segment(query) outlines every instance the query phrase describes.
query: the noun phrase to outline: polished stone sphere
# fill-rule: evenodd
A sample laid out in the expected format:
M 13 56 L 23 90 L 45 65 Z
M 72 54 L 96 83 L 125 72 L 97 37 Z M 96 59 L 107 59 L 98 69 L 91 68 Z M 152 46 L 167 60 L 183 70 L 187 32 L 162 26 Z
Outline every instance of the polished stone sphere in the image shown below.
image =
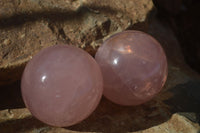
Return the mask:
M 23 99 L 27 108 L 29 109 L 33 116 L 45 123 L 53 126 L 64 127 L 73 125 L 80 122 L 86 118 L 94 111 L 98 104 L 101 98 L 103 91 L 103 80 L 101 72 L 99 67 L 95 60 L 87 53 L 80 49 L 73 46 L 65 45 L 55 45 L 42 50 L 31 59 L 26 66 L 22 77 L 21 84 L 21 88 Z
M 162 88 L 166 80 L 167 76 L 167 61 L 166 56 L 161 46 L 158 41 L 157 41 L 151 36 L 145 33 L 138 31 L 127 31 L 119 33 L 112 36 L 103 43 L 98 50 L 95 56 L 95 58 L 99 65 L 102 71 L 104 82 L 104 96 L 113 102 L 118 104 L 125 105 L 138 105 L 146 102 L 153 98 Z

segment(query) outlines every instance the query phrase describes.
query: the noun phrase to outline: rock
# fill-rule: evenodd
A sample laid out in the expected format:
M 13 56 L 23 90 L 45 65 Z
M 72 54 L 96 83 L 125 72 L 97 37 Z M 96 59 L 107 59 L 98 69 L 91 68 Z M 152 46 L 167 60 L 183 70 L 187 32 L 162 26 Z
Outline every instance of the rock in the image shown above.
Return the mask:
M 136 133 L 198 133 L 200 130 L 200 126 L 198 124 L 194 123 L 193 123 L 183 116 L 182 116 L 178 114 L 173 114 L 175 115 L 172 115 L 171 119 L 168 121 L 158 126 L 153 127 L 143 131 L 135 132 Z
M 13 2 L 5 0 L 1 0 L 0 3 L 0 8 L 1 6 L 0 11 L 0 20 L 1 18 L 6 16 L 7 17 L 12 16 L 14 14 L 15 10 L 16 9 L 14 4 L 13 3 Z
M 101 100 L 100 104 L 96 110 L 89 118 L 78 124 L 71 127 L 65 128 L 57 128 L 48 126 L 40 122 L 31 116 L 29 112 L 24 108 L 18 109 L 12 104 L 8 104 L 12 101 L 14 103 L 21 100 L 15 100 L 22 98 L 18 95 L 9 95 L 5 92 L 0 94 L 0 98 L 6 94 L 8 95 L 6 99 L 6 97 L 0 100 L 0 106 L 6 103 L 11 106 L 1 107 L 0 120 L 0 130 L 4 133 L 11 133 L 15 132 L 26 133 L 35 133 L 39 132 L 48 133 L 60 132 L 67 133 L 90 132 L 107 132 L 111 133 L 122 132 L 148 133 L 155 132 L 173 132 L 186 133 L 190 132 L 198 133 L 199 129 L 199 117 L 200 107 L 199 109 L 200 104 L 199 95 L 200 77 L 187 66 L 182 55 L 179 44 L 171 29 L 166 25 L 162 23 L 158 20 L 154 18 L 151 18 L 150 24 L 148 32 L 158 40 L 159 40 L 163 47 L 166 53 L 168 59 L 169 67 L 169 73 L 167 81 L 162 92 L 150 101 L 144 104 L 139 106 L 127 107 L 117 105 L 112 103 L 104 98 Z M 9 94 L 12 90 L 20 90 L 20 84 L 18 81 L 17 85 L 11 86 L 1 88 L 5 90 L 8 89 Z M 23 105 L 19 106 L 16 107 L 24 107 Z M 2 111 L 2 108 L 7 109 Z M 12 108 L 9 111 L 8 108 Z
M 100 47 L 95 55 L 95 59 L 99 65 L 101 69 L 104 81 L 104 93 L 103 91 L 104 96 L 116 104 L 133 106 L 134 105 L 138 105 L 144 103 L 148 101 L 158 93 L 163 87 L 167 78 L 168 68 L 166 56 L 160 44 L 151 36 L 143 32 L 134 30 L 129 30 L 116 34 L 105 41 Z
M 14 132 L 27 133 L 35 133 L 39 132 L 46 133 L 53 133 L 57 132 L 68 133 L 79 133 L 79 131 L 74 131 L 67 129 L 63 128 L 59 128 L 51 127 L 45 125 L 33 118 L 27 109 L 15 109 L 13 110 L 9 110 L 11 111 L 6 110 L 0 111 L 0 119 L 1 125 L 0 123 L 0 128 L 3 133 L 10 133 Z M 157 126 L 155 126 L 145 130 L 133 132 L 131 133 L 170 133 L 198 133 L 200 130 L 200 126 L 197 124 L 192 122 L 185 117 L 179 114 L 173 114 L 171 118 L 168 121 L 161 124 Z M 12 111 L 13 115 L 16 118 L 8 119 L 11 121 L 7 121 L 6 117 L 5 116 L 9 114 Z M 122 123 L 118 126 L 125 126 L 123 125 L 127 123 Z M 88 131 L 90 132 L 83 132 L 86 133 L 90 133 L 93 131 Z M 34 124 L 34 126 L 30 125 L 33 124 Z
M 0 55 L 0 85 L 3 84 L 11 82 L 21 78 L 21 75 L 23 71 L 24 67 L 28 60 L 30 60 L 32 56 L 36 53 L 42 48 L 49 46 L 54 45 L 57 43 L 57 39 L 48 26 L 48 24 L 43 21 L 39 22 L 35 22 L 34 24 L 30 22 L 25 24 L 21 27 L 12 28 L 10 29 L 0 29 L 0 50 L 1 48 Z
M 26 66 L 21 81 L 21 90 L 23 99 L 27 107 L 35 117 L 47 124 L 60 127 L 74 125 L 85 119 L 95 110 L 99 103 L 101 99 L 103 91 L 103 80 L 102 76 L 101 71 L 96 61 L 86 52 L 80 49 L 73 46 L 65 45 L 55 45 L 47 48 L 41 51 L 35 56 L 32 59 Z M 38 105 L 42 106 L 38 109 Z
M 140 0 L 103 0 L 100 2 L 96 0 L 84 0 L 80 1 L 74 0 L 61 0 L 57 1 L 51 0 L 18 0 L 14 1 L 6 0 L 0 0 L 0 84 L 5 86 L 0 86 L 1 91 L 0 96 L 0 132 L 5 133 L 11 133 L 15 132 L 26 133 L 35 133 L 39 132 L 48 133 L 61 132 L 65 133 L 88 132 L 107 132 L 111 133 L 118 132 L 131 132 L 138 131 L 151 132 L 155 131 L 168 132 L 184 132 L 182 128 L 188 132 L 199 131 L 198 121 L 199 122 L 200 102 L 199 95 L 200 77 L 186 65 L 180 48 L 179 43 L 168 25 L 162 23 L 151 16 L 153 6 L 152 1 Z M 152 100 L 143 105 L 132 107 L 125 107 L 114 104 L 103 98 L 100 104 L 94 113 L 87 119 L 81 123 L 68 128 L 57 128 L 48 126 L 33 118 L 27 109 L 21 108 L 24 107 L 20 94 L 20 81 L 12 83 L 14 84 L 4 85 L 19 79 L 25 65 L 30 58 L 42 48 L 59 43 L 67 43 L 75 45 L 84 49 L 93 55 L 98 47 L 106 38 L 115 33 L 125 30 L 126 29 L 132 29 L 141 30 L 149 33 L 157 39 L 162 45 L 166 53 L 169 65 L 169 73 L 167 81 L 163 91 Z M 172 115 L 177 112 L 185 117 L 176 114 Z M 189 119 L 195 123 L 190 122 Z
M 140 29 L 147 29 L 148 22 L 147 19 L 153 7 L 152 1 L 140 0 L 142 1 L 134 0 L 131 1 L 127 0 L 112 0 L 110 1 L 104 0 L 100 2 L 96 0 L 83 0 L 77 1 L 71 0 L 65 1 L 67 0 L 20 0 L 12 1 L 2 0 L 0 3 L 1 8 L 0 11 L 0 85 L 9 83 L 14 81 L 19 80 L 25 65 L 36 52 L 45 47 L 59 43 L 64 43 L 71 44 L 84 49 L 92 55 L 94 55 L 98 47 L 105 37 L 124 30 L 132 28 L 134 24 L 141 23 Z
M 83 19 L 82 23 L 78 18 L 74 17 L 71 21 L 67 22 L 64 23 L 63 29 L 65 37 L 65 38 L 62 39 L 65 41 L 68 39 L 72 44 L 82 48 L 88 50 L 88 47 L 90 47 L 94 50 L 88 52 L 93 55 L 96 51 L 96 50 L 99 45 L 92 45 L 91 43 L 96 40 L 99 40 L 108 35 L 110 31 L 109 29 L 111 25 L 111 20 L 106 16 L 102 14 L 97 14 L 88 10 L 89 9 L 85 9 L 84 14 L 80 13 L 80 15 Z M 72 20 L 74 24 L 73 25 L 69 24 L 72 23 Z

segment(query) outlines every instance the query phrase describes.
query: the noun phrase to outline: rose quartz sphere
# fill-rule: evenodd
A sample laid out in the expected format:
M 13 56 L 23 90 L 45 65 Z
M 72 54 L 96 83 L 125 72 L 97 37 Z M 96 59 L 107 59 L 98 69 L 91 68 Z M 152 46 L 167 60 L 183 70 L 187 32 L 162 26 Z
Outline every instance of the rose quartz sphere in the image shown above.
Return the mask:
M 82 50 L 78 48 L 72 46 L 64 45 L 56 45 L 42 50 L 36 55 L 32 59 L 26 66 L 22 77 L 21 86 L 22 95 L 26 106 L 35 117 L 41 121 L 45 123 L 53 126 L 64 127 L 73 125 L 80 122 L 86 118 L 94 111 L 98 104 L 102 95 L 103 91 L 103 80 L 101 72 L 99 67 L 96 62 L 89 54 Z
M 99 65 L 102 71 L 104 82 L 104 96 L 113 102 L 118 104 L 125 105 L 138 105 L 143 103 L 149 100 L 157 94 L 162 88 L 166 80 L 167 76 L 167 62 L 165 54 L 160 44 L 154 38 L 147 34 L 139 31 L 126 31 L 114 35 L 107 39 L 103 44 L 98 50 L 96 54 L 95 58 Z

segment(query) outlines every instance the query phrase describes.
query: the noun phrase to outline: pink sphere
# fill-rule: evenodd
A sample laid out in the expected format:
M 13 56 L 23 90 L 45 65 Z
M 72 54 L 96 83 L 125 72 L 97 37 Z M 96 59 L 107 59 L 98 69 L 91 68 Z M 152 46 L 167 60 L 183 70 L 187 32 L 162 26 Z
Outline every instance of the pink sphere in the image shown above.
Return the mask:
M 104 96 L 115 103 L 123 105 L 138 105 L 143 103 L 149 100 L 161 90 L 166 80 L 167 76 L 167 62 L 165 54 L 160 44 L 154 38 L 147 34 L 139 31 L 126 31 L 114 35 L 107 39 L 103 44 L 98 50 L 96 54 L 95 58 L 99 65 L 102 71 L 104 82 Z
M 56 45 L 42 50 L 36 55 L 32 59 L 26 66 L 22 77 L 21 86 L 22 95 L 26 106 L 35 117 L 41 121 L 47 124 L 60 127 L 64 127 L 73 125 L 80 122 L 86 118 L 94 111 L 98 104 L 102 95 L 103 91 L 103 81 L 101 72 L 99 67 L 96 62 L 89 54 L 82 50 L 73 46 L 65 45 Z

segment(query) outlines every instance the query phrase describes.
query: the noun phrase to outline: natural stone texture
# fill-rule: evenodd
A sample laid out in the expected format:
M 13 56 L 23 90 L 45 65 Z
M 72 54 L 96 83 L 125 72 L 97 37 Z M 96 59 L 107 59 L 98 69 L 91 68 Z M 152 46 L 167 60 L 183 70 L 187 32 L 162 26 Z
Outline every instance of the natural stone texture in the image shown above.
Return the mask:
M 174 114 L 174 116 L 173 114 L 170 120 L 158 126 L 153 127 L 143 131 L 135 132 L 133 133 L 199 133 L 200 129 L 200 126 L 197 124 L 190 121 L 186 118 L 185 117 L 178 114 Z
M 26 24 L 22 27 L 17 27 L 13 29 L 0 29 L 0 50 L 1 48 L 0 55 L 0 84 L 8 83 L 9 82 L 20 78 L 26 62 L 31 59 L 32 55 L 33 55 L 38 52 L 42 48 L 44 48 L 51 45 L 55 45 L 57 41 L 56 37 L 52 34 L 51 30 L 48 28 L 48 24 L 42 21 L 43 22 L 37 22 L 33 24 L 32 23 L 28 23 Z
M 0 3 L 0 8 L 1 6 L 0 11 L 0 19 L 3 17 L 7 17 L 12 16 L 15 12 L 16 11 L 15 8 L 16 10 L 15 6 L 11 0 L 7 1 L 9 0 L 1 0 Z
M 35 133 L 39 132 L 46 133 L 58 133 L 56 132 L 63 133 L 79 133 L 79 131 L 74 131 L 67 129 L 63 128 L 59 128 L 49 127 L 32 118 L 30 112 L 26 109 L 15 109 L 11 110 L 4 110 L 0 111 L 0 128 L 2 133 L 11 133 L 15 132 L 26 133 Z M 198 133 L 200 130 L 200 126 L 197 124 L 190 121 L 190 120 L 183 116 L 179 114 L 175 114 L 171 116 L 171 117 L 168 121 L 161 124 L 142 131 L 132 132 L 133 133 L 180 133 Z M 82 133 L 93 133 L 90 131 L 86 131 Z M 34 124 L 34 128 L 31 129 L 31 124 Z M 7 116 L 12 116 L 10 115 L 14 116 L 12 118 Z M 6 122 L 9 118 L 10 122 Z M 122 125 L 124 124 L 128 124 L 126 123 L 122 123 Z M 21 129 L 19 128 L 25 128 L 23 129 L 19 130 Z M 101 131 L 102 133 L 102 130 L 98 130 Z M 25 122 L 28 121 L 30 122 Z M 24 122 L 23 120 L 24 118 Z M 22 125 L 23 123 L 23 127 Z
M 100 103 L 96 110 L 90 117 L 79 124 L 66 128 L 56 128 L 50 127 L 41 123 L 34 118 L 30 116 L 26 109 L 11 109 L 9 112 L 13 112 L 14 115 L 8 113 L 8 110 L 4 114 L 0 116 L 1 121 L 0 124 L 0 131 L 7 133 L 19 132 L 22 133 L 35 133 L 39 132 L 50 133 L 59 132 L 63 133 L 86 132 L 107 132 L 111 133 L 122 132 L 132 132 L 137 131 L 141 132 L 143 130 L 148 129 L 147 131 L 151 130 L 167 132 L 168 131 L 180 131 L 181 133 L 181 128 L 190 129 L 187 131 L 198 131 L 199 129 L 198 124 L 194 124 L 190 122 L 186 118 L 187 124 L 182 124 L 185 126 L 183 127 L 179 124 L 184 122 L 178 118 L 179 123 L 173 121 L 174 125 L 171 124 L 165 129 L 167 123 L 172 122 L 172 121 L 168 119 L 174 118 L 173 119 L 178 117 L 170 117 L 176 112 L 188 112 L 186 113 L 180 113 L 195 123 L 199 122 L 198 112 L 200 112 L 199 108 L 200 104 L 199 96 L 200 77 L 194 72 L 185 64 L 183 56 L 181 53 L 180 47 L 178 42 L 170 28 L 168 26 L 161 23 L 156 19 L 152 18 L 148 32 L 160 42 L 166 53 L 169 65 L 169 73 L 167 81 L 161 93 L 151 100 L 143 105 L 138 106 L 134 107 L 127 107 L 121 106 L 114 104 L 103 98 Z M 14 90 L 19 90 L 18 85 L 10 86 L 6 86 L 1 88 L 9 91 L 6 93 L 0 93 L 0 105 L 6 104 L 10 106 L 0 106 L 1 110 L 16 107 L 23 107 L 23 105 L 16 103 L 15 107 L 11 102 L 20 101 L 20 96 L 16 95 L 18 91 L 15 92 Z M 24 117 L 23 113 L 28 117 L 19 119 L 20 114 Z M 19 115 L 15 115 L 15 110 L 19 110 Z M 159 124 L 167 122 L 164 126 Z M 184 121 L 186 120 L 182 116 L 180 117 Z M 2 97 L 6 94 L 6 96 L 3 100 Z M 13 94 L 9 94 L 12 92 Z
M 0 4 L 5 8 L 1 8 L 1 14 L 0 19 L 4 17 L 8 17 L 17 14 L 24 14 L 38 12 L 46 12 L 48 11 L 53 12 L 55 11 L 60 12 L 67 11 L 71 12 L 72 11 L 76 11 L 83 7 L 88 7 L 95 10 L 100 10 L 100 12 L 105 12 L 103 13 L 109 14 L 114 18 L 116 17 L 111 14 L 116 12 L 121 13 L 126 13 L 126 15 L 119 15 L 115 14 L 120 18 L 126 16 L 133 17 L 135 18 L 131 18 L 135 24 L 136 20 L 138 22 L 142 22 L 144 21 L 146 17 L 148 12 L 152 9 L 153 5 L 152 1 L 151 0 L 147 1 L 143 0 L 135 0 L 131 1 L 127 0 L 114 0 L 106 1 L 108 0 L 103 0 L 100 2 L 97 0 L 57 0 L 59 1 L 51 0 L 18 0 L 14 1 L 6 0 L 2 0 Z M 8 10 L 7 11 L 7 7 L 12 8 Z M 11 14 L 8 16 L 6 15 Z M 112 11 L 110 12 L 107 11 Z
M 163 49 L 157 40 L 156 40 L 151 36 L 143 32 L 134 30 L 129 30 L 127 31 L 121 32 L 112 36 L 103 43 L 98 50 L 95 56 L 95 59 L 99 65 L 102 71 L 104 82 L 104 96 L 115 103 L 123 105 L 138 105 L 144 103 L 148 101 L 152 98 L 158 93 L 159 93 L 163 86 L 167 78 L 167 61 L 166 56 Z
M 70 21 L 68 21 L 64 22 L 63 30 L 64 32 L 65 38 L 62 39 L 66 40 L 74 45 L 78 46 L 82 48 L 85 48 L 90 46 L 92 49 L 92 51 L 87 51 L 90 52 L 93 56 L 95 52 L 97 47 L 96 45 L 93 45 L 90 43 L 96 40 L 102 39 L 103 37 L 108 35 L 110 31 L 109 30 L 111 24 L 111 20 L 106 16 L 102 14 L 93 13 L 87 9 L 82 9 L 83 11 L 83 13 L 80 12 L 80 16 L 76 16 Z M 71 25 L 69 24 L 73 22 L 75 24 Z M 82 18 L 82 21 L 80 21 L 80 17 Z
M 92 55 L 94 55 L 100 43 L 106 36 L 132 27 L 136 23 L 141 23 L 139 27 L 143 29 L 147 29 L 148 22 L 146 21 L 153 6 L 152 1 L 140 0 L 132 0 L 131 2 L 128 0 L 103 1 L 99 2 L 98 0 L 59 0 L 18 0 L 14 1 L 2 0 L 0 3 L 1 8 L 0 11 L 0 84 L 6 84 L 19 79 L 25 64 L 30 58 L 33 55 L 43 48 L 47 46 L 55 45 L 57 43 L 68 43 L 83 48 Z
M 95 51 L 93 47 L 96 49 L 105 39 L 114 33 L 127 29 L 141 30 L 147 32 L 149 27 L 149 33 L 161 43 L 166 53 L 169 64 L 169 72 L 168 79 L 162 92 L 156 97 L 149 102 L 143 105 L 135 107 L 122 107 L 111 103 L 104 98 L 102 100 L 96 111 L 87 119 L 81 123 L 72 127 L 67 128 L 53 128 L 43 124 L 31 116 L 27 109 L 13 109 L 15 108 L 24 107 L 19 91 L 20 82 L 8 85 L 0 86 L 0 90 L 4 90 L 0 94 L 0 112 L 4 112 L 0 117 L 0 132 L 5 133 L 11 133 L 15 132 L 20 133 L 55 133 L 59 132 L 64 133 L 87 132 L 107 132 L 111 133 L 122 132 L 130 132 L 147 129 L 151 127 L 156 126 L 165 130 L 165 128 L 159 127 L 159 125 L 169 120 L 174 112 L 187 112 L 186 117 L 194 122 L 199 122 L 199 114 L 200 98 L 199 93 L 200 80 L 199 76 L 186 65 L 177 40 L 167 24 L 161 23 L 153 18 L 148 19 L 143 22 L 141 22 L 145 16 L 149 16 L 152 5 L 152 0 L 131 0 L 132 5 L 122 4 L 128 1 L 119 2 L 116 0 L 112 2 L 104 0 L 102 4 L 110 6 L 106 8 L 107 6 L 96 8 L 100 2 L 96 0 L 84 0 L 83 2 L 94 2 L 93 7 L 79 8 L 79 1 L 73 0 L 75 3 L 71 10 L 76 10 L 76 12 L 64 12 L 58 9 L 43 12 L 43 8 L 38 8 L 36 4 L 30 2 L 37 2 L 37 0 L 30 0 L 24 3 L 21 3 L 20 8 L 17 9 L 17 5 L 21 1 L 1 0 L 0 27 L 0 31 L 5 29 L 9 30 L 13 29 L 13 33 L 18 28 L 25 26 L 27 23 L 31 22 L 34 29 L 39 33 L 43 27 L 34 28 L 34 23 L 37 23 L 42 20 L 46 25 L 45 27 L 49 28 L 48 32 L 49 38 L 55 38 L 60 42 L 70 42 L 67 35 L 72 36 L 73 32 L 69 35 L 67 28 L 64 29 L 66 21 L 71 21 L 76 15 L 79 20 L 80 12 L 85 11 L 89 12 L 95 16 L 93 21 L 97 20 L 104 25 L 105 22 L 110 21 L 110 29 L 107 36 L 93 40 L 90 44 L 83 48 L 94 55 Z M 133 17 L 128 18 L 124 17 L 127 14 L 116 10 L 108 10 L 112 7 L 116 6 L 115 2 L 118 2 L 120 8 L 126 9 L 130 14 L 128 15 L 136 13 L 132 9 L 137 9 L 137 14 Z M 21 72 L 17 69 L 11 73 L 7 72 L 6 76 L 10 76 L 9 80 L 3 81 L 6 82 L 15 79 L 19 79 L 19 75 L 17 78 L 11 76 L 21 73 L 23 69 L 22 65 L 19 65 Z M 1 40 L 5 40 L 5 44 L 16 41 L 8 40 L 0 36 Z M 19 55 L 23 57 L 21 61 L 33 55 Z M 194 131 L 199 130 L 199 127 L 191 126 Z M 135 20 L 129 26 L 127 22 L 133 19 Z M 102 20 L 95 17 L 99 17 L 97 16 L 106 17 Z M 0 66 L 7 66 L 8 62 L 5 64 L 0 64 Z M 180 127 L 174 125 L 173 130 Z M 59 6 L 60 0 L 55 4 Z M 91 27 L 88 25 L 86 29 L 91 29 Z M 73 20 L 70 24 L 71 25 L 75 24 Z M 46 34 L 46 32 L 40 35 L 41 37 Z M 5 71 L 10 68 L 8 67 L 2 71 Z M 84 16 L 80 21 L 85 20 Z M 0 52 L 4 51 L 0 47 Z M 12 67 L 16 68 L 17 64 Z M 87 42 L 87 39 L 82 41 Z M 128 6 L 132 8 L 125 8 Z M 16 111 L 20 113 L 15 114 Z M 30 7 L 34 4 L 33 8 Z M 49 35 L 53 32 L 52 36 Z M 76 28 L 72 30 L 76 31 Z M 30 53 L 35 52 L 29 51 Z M 2 42 L 0 44 L 1 47 Z
M 26 66 L 23 74 L 21 82 L 21 86 L 22 96 L 26 106 L 35 117 L 43 122 L 53 126 L 64 127 L 70 126 L 76 124 L 85 119 L 93 112 L 99 103 L 102 96 L 103 88 L 103 80 L 100 68 L 94 59 L 86 52 L 74 46 L 64 45 L 55 45 L 42 50 L 31 59 Z

